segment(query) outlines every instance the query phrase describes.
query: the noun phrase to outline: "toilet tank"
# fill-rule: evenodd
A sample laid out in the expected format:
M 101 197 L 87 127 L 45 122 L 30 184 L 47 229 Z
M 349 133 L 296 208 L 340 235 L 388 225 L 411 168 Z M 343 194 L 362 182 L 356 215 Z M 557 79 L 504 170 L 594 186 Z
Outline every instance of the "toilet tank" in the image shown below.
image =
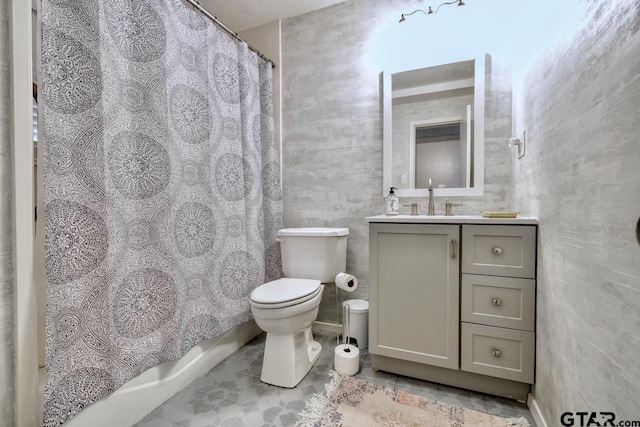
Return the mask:
M 321 280 L 322 283 L 330 283 L 335 281 L 335 275 L 346 270 L 346 255 L 347 237 L 350 231 L 346 228 L 326 228 L 315 227 L 311 228 L 292 228 L 282 229 L 278 231 L 281 246 L 283 270 L 285 277 Z

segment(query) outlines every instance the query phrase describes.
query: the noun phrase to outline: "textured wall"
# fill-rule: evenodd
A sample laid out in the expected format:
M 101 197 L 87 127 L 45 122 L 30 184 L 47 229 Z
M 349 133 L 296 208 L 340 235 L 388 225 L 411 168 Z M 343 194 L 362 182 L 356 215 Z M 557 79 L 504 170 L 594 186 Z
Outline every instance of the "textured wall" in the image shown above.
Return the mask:
M 11 135 L 12 121 L 10 43 L 10 2 L 2 1 L 0 5 L 0 100 L 0 166 L 0 315 L 0 423 L 9 426 L 14 424 L 14 327 L 13 278 L 12 227 L 12 166 Z
M 540 217 L 538 269 L 537 344 L 537 368 L 535 394 L 550 425 L 560 425 L 560 415 L 565 411 L 614 411 L 618 420 L 639 420 L 638 399 L 640 391 L 640 249 L 634 232 L 640 211 L 640 152 L 638 137 L 640 113 L 640 3 L 636 1 L 592 0 L 583 5 L 586 15 L 570 37 L 552 47 L 539 58 L 528 72 L 523 91 L 518 93 L 521 106 L 516 112 L 517 131 L 527 130 L 527 155 L 514 163 L 514 199 L 523 212 Z
M 367 298 L 368 272 L 368 227 L 364 217 L 384 213 L 384 202 L 382 192 L 382 156 L 383 152 L 380 66 L 371 61 L 371 52 L 386 46 L 378 31 L 388 24 L 396 31 L 408 31 L 413 27 L 397 27 L 398 16 L 404 9 L 415 9 L 415 1 L 367 0 L 352 0 L 335 6 L 284 21 L 282 25 L 283 102 L 282 120 L 284 213 L 285 226 L 340 226 L 350 228 L 346 270 L 360 278 L 361 286 L 352 296 Z M 511 154 L 506 145 L 511 133 L 511 66 L 488 60 L 489 73 L 486 83 L 485 182 L 485 197 L 458 199 L 465 205 L 457 213 L 477 213 L 483 210 L 502 210 L 510 208 L 509 182 L 511 171 Z M 318 320 L 336 322 L 335 288 L 329 285 L 323 298 Z M 420 212 L 426 212 L 427 200 L 422 198 L 417 200 L 401 200 L 401 203 L 419 202 Z M 443 210 L 444 200 L 437 200 L 437 210 Z M 408 49 L 408 61 L 416 58 Z M 430 34 L 421 34 L 415 40 L 419 41 Z M 446 35 L 440 34 L 439 40 L 447 41 Z M 460 33 L 450 26 L 453 35 Z M 389 46 L 394 51 L 400 46 Z

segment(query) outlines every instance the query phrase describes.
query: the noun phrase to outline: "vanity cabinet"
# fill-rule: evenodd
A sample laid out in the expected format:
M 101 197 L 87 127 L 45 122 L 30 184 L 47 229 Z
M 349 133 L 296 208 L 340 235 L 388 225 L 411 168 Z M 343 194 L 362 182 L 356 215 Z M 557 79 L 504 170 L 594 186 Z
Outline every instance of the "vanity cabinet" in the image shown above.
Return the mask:
M 369 288 L 370 316 L 369 347 L 373 368 L 455 386 L 518 399 L 525 399 L 534 378 L 535 352 L 536 228 L 535 221 L 522 224 L 481 221 L 469 224 L 448 218 L 437 223 L 395 223 L 370 221 L 370 279 Z

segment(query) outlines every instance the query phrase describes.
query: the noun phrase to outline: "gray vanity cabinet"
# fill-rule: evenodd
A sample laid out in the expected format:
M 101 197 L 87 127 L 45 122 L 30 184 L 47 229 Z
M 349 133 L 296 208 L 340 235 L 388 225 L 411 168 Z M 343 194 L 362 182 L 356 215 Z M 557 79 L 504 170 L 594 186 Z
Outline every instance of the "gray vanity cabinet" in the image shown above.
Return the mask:
M 524 223 L 493 221 L 473 218 L 474 223 L 457 222 L 453 219 L 422 219 L 425 223 L 390 223 L 386 217 L 372 217 L 369 225 L 370 255 L 369 301 L 370 305 L 369 337 L 372 368 L 464 388 L 521 400 L 526 398 L 534 379 L 535 355 L 535 314 L 537 225 L 532 220 L 524 219 Z M 407 215 L 404 221 L 418 221 Z
M 370 332 L 369 351 L 374 354 L 445 368 L 458 369 L 459 363 L 459 257 L 460 227 L 455 225 L 412 224 L 370 224 Z

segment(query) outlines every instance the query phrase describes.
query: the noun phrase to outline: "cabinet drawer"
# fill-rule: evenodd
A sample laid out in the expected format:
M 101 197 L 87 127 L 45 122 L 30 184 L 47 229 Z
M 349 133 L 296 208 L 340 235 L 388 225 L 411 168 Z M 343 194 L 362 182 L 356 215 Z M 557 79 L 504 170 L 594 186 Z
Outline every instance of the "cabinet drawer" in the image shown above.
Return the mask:
M 461 321 L 530 331 L 534 331 L 535 303 L 535 279 L 526 279 L 462 274 L 461 303 Z
M 462 272 L 465 273 L 527 278 L 535 278 L 536 244 L 536 226 L 501 226 L 479 225 L 464 225 L 462 240 Z
M 533 332 L 462 323 L 461 362 L 461 369 L 465 371 L 502 378 L 510 380 L 532 384 L 534 380 L 534 350 L 535 336 Z

